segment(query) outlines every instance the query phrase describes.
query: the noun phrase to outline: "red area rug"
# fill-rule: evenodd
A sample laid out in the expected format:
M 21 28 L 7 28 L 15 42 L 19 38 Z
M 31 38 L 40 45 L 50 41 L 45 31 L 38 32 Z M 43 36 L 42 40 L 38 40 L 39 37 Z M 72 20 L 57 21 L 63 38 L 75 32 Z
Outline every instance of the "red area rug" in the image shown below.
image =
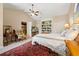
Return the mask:
M 57 56 L 59 55 L 50 49 L 44 46 L 38 44 L 34 45 L 31 44 L 31 42 L 27 42 L 29 43 L 26 43 L 20 46 L 10 50 L 1 54 L 0 55 L 1 56 Z

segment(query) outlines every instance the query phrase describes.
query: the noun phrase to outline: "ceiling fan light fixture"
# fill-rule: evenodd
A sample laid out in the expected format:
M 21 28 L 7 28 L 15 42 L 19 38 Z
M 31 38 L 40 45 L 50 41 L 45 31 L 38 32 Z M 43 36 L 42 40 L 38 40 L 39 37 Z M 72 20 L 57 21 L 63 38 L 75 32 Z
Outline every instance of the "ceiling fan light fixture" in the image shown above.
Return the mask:
M 34 4 L 32 4 L 32 9 L 29 9 L 30 13 L 31 11 L 31 16 L 35 16 L 34 15 L 38 16 L 39 14 L 39 10 L 34 10 Z
M 40 13 L 35 13 L 37 15 Z
M 31 12 L 31 16 L 34 16 L 36 14 L 32 13 Z

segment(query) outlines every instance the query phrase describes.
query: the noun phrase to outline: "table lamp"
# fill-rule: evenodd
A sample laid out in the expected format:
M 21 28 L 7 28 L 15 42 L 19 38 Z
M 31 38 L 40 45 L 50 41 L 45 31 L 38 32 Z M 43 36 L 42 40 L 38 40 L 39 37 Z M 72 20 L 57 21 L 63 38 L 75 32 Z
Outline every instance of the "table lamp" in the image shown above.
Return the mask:
M 70 29 L 70 25 L 69 24 L 65 24 L 64 26 L 66 29 Z

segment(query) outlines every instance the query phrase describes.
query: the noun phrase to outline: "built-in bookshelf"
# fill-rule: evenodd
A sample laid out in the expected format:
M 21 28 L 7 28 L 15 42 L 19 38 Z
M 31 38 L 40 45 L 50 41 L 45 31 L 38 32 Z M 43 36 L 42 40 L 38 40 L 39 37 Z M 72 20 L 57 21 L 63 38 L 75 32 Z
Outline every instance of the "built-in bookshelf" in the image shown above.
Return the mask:
M 42 33 L 51 33 L 51 27 L 52 21 L 50 20 L 45 20 L 47 21 L 42 21 Z

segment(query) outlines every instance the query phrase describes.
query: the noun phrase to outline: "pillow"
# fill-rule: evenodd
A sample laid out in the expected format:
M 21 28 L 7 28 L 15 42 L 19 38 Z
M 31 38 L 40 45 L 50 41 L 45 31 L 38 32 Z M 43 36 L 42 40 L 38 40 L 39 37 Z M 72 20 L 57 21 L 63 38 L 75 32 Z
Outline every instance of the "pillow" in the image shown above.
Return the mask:
M 64 30 L 61 34 L 61 36 L 66 37 L 68 39 L 72 39 L 73 40 L 77 37 L 78 33 L 78 31 L 70 29 L 68 30 Z
M 65 37 L 65 35 L 68 31 L 69 30 L 64 30 L 60 35 L 64 37 Z
M 77 37 L 78 33 L 78 31 L 76 31 L 70 30 L 72 31 L 68 31 L 65 35 L 66 38 L 73 40 Z

